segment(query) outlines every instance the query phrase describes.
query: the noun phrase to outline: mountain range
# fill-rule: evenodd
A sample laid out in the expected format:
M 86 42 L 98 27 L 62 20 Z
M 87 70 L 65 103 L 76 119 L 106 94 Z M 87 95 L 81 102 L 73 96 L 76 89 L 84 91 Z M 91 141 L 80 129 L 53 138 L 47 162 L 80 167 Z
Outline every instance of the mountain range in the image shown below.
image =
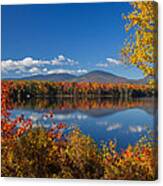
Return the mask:
M 54 74 L 42 75 L 29 76 L 27 77 L 19 78 L 19 80 L 44 80 L 57 82 L 61 81 L 78 82 L 89 82 L 106 83 L 126 83 L 139 84 L 143 84 L 147 83 L 148 79 L 149 78 L 137 79 L 129 79 L 124 77 L 118 76 L 108 72 L 96 70 L 97 71 L 92 71 L 87 73 L 83 75 L 77 76 L 71 74 L 65 73 Z

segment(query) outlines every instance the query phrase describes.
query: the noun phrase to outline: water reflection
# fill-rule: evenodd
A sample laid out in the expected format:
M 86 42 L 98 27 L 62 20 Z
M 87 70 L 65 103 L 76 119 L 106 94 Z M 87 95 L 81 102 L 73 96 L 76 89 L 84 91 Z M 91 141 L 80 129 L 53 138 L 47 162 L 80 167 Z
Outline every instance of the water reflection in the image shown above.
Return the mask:
M 35 99 L 23 100 L 20 102 L 15 101 L 14 103 L 14 107 L 16 108 L 31 109 L 41 111 L 50 110 L 62 112 L 71 112 L 75 110 L 80 110 L 84 112 L 87 111 L 100 110 L 99 114 L 105 113 L 107 110 L 106 114 L 113 113 L 119 111 L 126 110 L 124 109 L 139 108 L 143 109 L 147 112 L 151 114 L 154 112 L 154 108 L 155 102 L 154 98 L 136 99 L 111 99 L 105 98 L 91 99 L 87 99 L 89 98 L 81 99 L 66 98 L 62 99 Z M 96 115 L 95 113 L 91 112 L 89 112 L 93 114 Z
M 19 102 L 15 102 L 15 108 L 12 112 L 12 116 L 23 114 L 27 117 L 30 117 L 33 121 L 35 125 L 43 125 L 46 127 L 50 127 L 50 122 L 43 116 L 45 112 L 52 111 L 55 113 L 54 120 L 57 122 L 64 122 L 69 125 L 77 125 L 84 133 L 93 137 L 96 142 L 100 144 L 101 141 L 107 141 L 110 139 L 116 139 L 119 147 L 125 148 L 129 143 L 133 145 L 141 135 L 146 133 L 147 127 L 153 130 L 156 124 L 155 119 L 155 102 L 154 98 L 138 99 L 131 100 L 123 99 L 113 100 L 115 99 L 104 99 L 100 98 L 96 99 L 74 99 L 68 98 L 66 99 L 38 99 L 30 100 Z

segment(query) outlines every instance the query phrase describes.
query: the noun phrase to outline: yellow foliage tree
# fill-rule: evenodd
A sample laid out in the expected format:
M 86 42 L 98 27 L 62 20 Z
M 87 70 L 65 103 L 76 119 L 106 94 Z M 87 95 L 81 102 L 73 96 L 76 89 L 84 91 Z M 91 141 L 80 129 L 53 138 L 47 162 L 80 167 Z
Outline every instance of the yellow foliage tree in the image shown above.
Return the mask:
M 131 5 L 133 9 L 133 11 L 127 15 L 124 16 L 124 20 L 125 19 L 127 23 L 126 22 L 125 28 L 126 32 L 131 32 L 130 36 L 125 40 L 123 49 L 122 50 L 122 54 L 123 60 L 128 62 L 134 65 L 143 71 L 143 72 L 145 76 L 149 76 L 153 78 L 156 74 L 156 66 L 158 60 L 157 56 L 158 26 L 158 10 L 157 3 L 152 1 L 138 1 L 136 2 L 132 2 Z

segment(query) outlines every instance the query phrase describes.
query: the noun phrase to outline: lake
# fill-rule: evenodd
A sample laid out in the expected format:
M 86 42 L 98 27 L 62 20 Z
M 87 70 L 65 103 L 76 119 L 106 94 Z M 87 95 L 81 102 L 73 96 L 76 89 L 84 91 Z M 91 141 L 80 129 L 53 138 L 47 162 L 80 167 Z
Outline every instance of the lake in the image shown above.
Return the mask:
M 130 99 L 120 99 L 102 98 L 90 99 L 86 98 L 82 99 L 67 98 L 49 99 L 40 99 L 35 99 L 18 102 L 15 102 L 15 106 L 12 112 L 11 117 L 15 117 L 17 115 L 24 114 L 26 118 L 30 118 L 33 120 L 34 126 L 39 125 L 43 125 L 48 128 L 51 126 L 51 122 L 43 117 L 44 114 L 52 110 L 54 114 L 54 119 L 56 123 L 63 122 L 70 126 L 74 125 L 80 128 L 83 133 L 90 136 L 99 144 L 102 142 L 106 142 L 110 139 L 113 139 L 117 142 L 118 148 L 126 148 L 130 144 L 135 144 L 138 139 L 143 135 L 147 133 L 148 129 L 154 130 L 157 126 L 156 118 L 156 114 L 157 110 L 155 110 L 155 102 L 156 102 L 154 98 Z

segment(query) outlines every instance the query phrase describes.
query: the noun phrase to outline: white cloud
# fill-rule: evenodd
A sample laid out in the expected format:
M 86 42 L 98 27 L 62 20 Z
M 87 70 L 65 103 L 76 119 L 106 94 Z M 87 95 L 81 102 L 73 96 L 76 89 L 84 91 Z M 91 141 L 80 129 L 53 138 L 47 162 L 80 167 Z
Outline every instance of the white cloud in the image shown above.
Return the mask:
M 5 60 L 1 62 L 2 71 L 6 72 L 12 70 L 12 71 L 15 70 L 20 70 L 24 69 L 28 67 L 32 67 L 37 65 L 38 66 L 43 65 L 50 64 L 50 61 L 34 60 L 34 59 L 30 57 L 27 57 L 21 60 Z
M 73 66 L 74 65 L 78 65 L 79 63 L 79 62 L 69 58 L 67 58 L 63 55 L 59 55 L 59 56 L 55 58 L 51 61 L 52 65 L 61 65 L 59 66 L 66 65 Z
M 107 121 L 99 121 L 98 120 L 97 125 L 104 126 L 106 127 L 106 131 L 110 131 L 122 128 L 122 124 L 120 123 L 111 123 Z
M 30 69 L 29 68 L 29 72 L 33 75 L 41 73 L 41 69 L 37 67 L 34 67 Z
M 55 114 L 55 115 L 54 119 L 59 120 L 67 120 L 71 119 L 78 120 L 83 120 L 87 119 L 87 115 L 83 114 Z
M 77 73 L 82 74 L 83 73 L 87 73 L 89 71 L 85 69 L 79 69 L 78 68 Z
M 50 70 L 46 73 L 49 74 L 60 74 L 65 73 L 77 75 L 83 74 L 89 72 L 85 69 L 77 69 L 73 70 L 67 69 L 52 69 L 54 70 Z
M 122 125 L 118 123 L 114 123 L 116 124 L 113 124 L 107 127 L 107 129 L 106 129 L 108 132 L 114 130 L 119 129 L 123 126 Z
M 59 61 L 59 60 L 55 58 L 55 59 L 51 61 L 52 63 L 52 65 L 61 65 L 61 61 Z
M 47 72 L 47 68 L 43 68 L 42 72 L 43 70 L 43 72 Z
M 65 64 L 73 66 L 74 65 L 78 65 L 79 63 L 79 62 L 69 58 L 67 58 L 67 62 L 66 60 Z
M 51 74 L 59 74 L 64 73 L 73 74 L 76 72 L 74 70 L 60 69 L 52 69 L 54 70 L 50 70 L 46 73 Z
M 140 133 L 145 130 L 145 127 L 143 126 L 137 125 L 139 126 L 136 126 L 132 127 L 134 126 L 129 126 L 129 131 L 133 133 Z
M 67 58 L 67 61 L 71 63 L 71 62 L 75 61 L 69 58 Z
M 39 120 L 40 120 L 42 115 L 41 115 L 37 113 L 33 113 L 29 116 L 30 120 L 31 118 L 33 122 L 35 122 Z
M 84 73 L 87 71 L 83 69 L 81 70 L 72 70 L 56 69 L 55 70 L 56 66 L 65 66 L 69 67 L 78 65 L 79 64 L 78 61 L 68 58 L 63 55 L 58 55 L 57 57 L 52 60 L 46 60 L 34 59 L 31 57 L 25 57 L 24 59 L 18 60 L 14 60 L 10 59 L 6 60 L 2 60 L 1 62 L 2 76 L 7 77 L 16 77 L 20 76 L 20 73 L 23 76 L 29 76 L 35 74 L 35 75 L 39 74 L 43 74 L 60 73 L 68 73 L 72 74 L 79 73 Z
M 116 59 L 110 58 L 106 58 L 106 59 L 105 63 L 99 63 L 95 65 L 98 67 L 102 67 L 103 68 L 107 67 L 111 65 L 120 65 L 123 63 L 121 61 Z
M 58 60 L 63 61 L 65 60 L 65 57 L 63 55 L 59 55 L 58 58 Z
M 117 65 L 122 64 L 122 62 L 116 59 L 110 58 L 106 58 L 106 61 L 109 63 Z

